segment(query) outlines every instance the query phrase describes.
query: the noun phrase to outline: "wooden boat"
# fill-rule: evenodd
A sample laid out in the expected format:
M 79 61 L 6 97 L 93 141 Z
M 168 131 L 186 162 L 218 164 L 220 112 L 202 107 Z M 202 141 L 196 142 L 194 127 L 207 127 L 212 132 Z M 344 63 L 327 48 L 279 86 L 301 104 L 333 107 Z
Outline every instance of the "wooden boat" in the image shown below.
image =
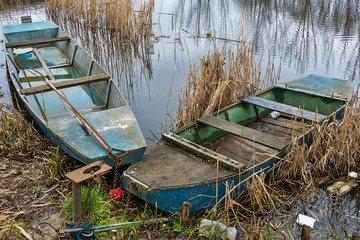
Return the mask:
M 275 86 L 254 96 L 250 96 L 212 115 L 201 117 L 198 121 L 176 131 L 164 134 L 161 139 L 148 149 L 144 156 L 142 161 L 132 164 L 123 174 L 124 185 L 127 190 L 163 211 L 174 214 L 180 211 L 183 202 L 188 202 L 192 204 L 191 212 L 196 212 L 211 208 L 216 204 L 216 194 L 220 200 L 226 193 L 226 181 L 230 187 L 240 184 L 241 191 L 245 190 L 247 178 L 255 173 L 265 172 L 283 157 L 292 139 L 292 134 L 304 140 L 311 130 L 311 122 L 315 120 L 321 122 L 328 118 L 330 122 L 335 117 L 339 119 L 343 117 L 344 108 L 351 99 L 353 91 L 352 82 L 344 80 L 312 75 Z M 275 111 L 279 112 L 280 116 L 275 119 L 268 116 Z M 221 166 L 217 172 L 217 160 Z M 299 110 L 300 105 L 304 111 Z
M 8 73 L 19 97 L 31 115 L 36 121 L 44 132 L 51 138 L 64 150 L 73 157 L 87 164 L 100 160 L 104 161 L 114 167 L 114 159 L 121 154 L 122 162 L 126 164 L 141 160 L 146 147 L 144 138 L 137 122 L 131 110 L 115 83 L 102 67 L 83 50 L 75 41 L 71 39 L 53 22 L 47 21 L 3 26 L 3 30 Z

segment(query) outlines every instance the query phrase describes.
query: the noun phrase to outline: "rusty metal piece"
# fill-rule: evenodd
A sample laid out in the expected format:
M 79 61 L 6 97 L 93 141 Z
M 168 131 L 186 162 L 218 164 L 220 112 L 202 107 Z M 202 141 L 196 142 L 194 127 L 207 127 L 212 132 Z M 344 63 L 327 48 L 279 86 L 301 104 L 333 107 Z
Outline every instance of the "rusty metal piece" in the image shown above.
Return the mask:
M 65 176 L 75 183 L 82 183 L 87 181 L 93 179 L 93 177 L 100 176 L 109 172 L 109 171 L 113 168 L 106 164 L 102 161 L 98 161 L 80 168 L 66 174 Z

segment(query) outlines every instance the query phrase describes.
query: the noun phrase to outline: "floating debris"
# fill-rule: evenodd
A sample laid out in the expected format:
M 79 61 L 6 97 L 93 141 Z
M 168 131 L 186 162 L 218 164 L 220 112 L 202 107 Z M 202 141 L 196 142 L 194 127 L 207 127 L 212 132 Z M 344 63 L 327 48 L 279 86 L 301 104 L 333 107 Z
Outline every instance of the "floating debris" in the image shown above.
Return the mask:
M 348 192 L 353 188 L 359 185 L 358 184 L 358 183 L 350 181 L 348 182 L 339 181 L 337 182 L 336 182 L 332 185 L 327 188 L 327 190 L 335 194 L 339 195 L 343 195 Z
M 222 238 L 226 237 L 226 239 L 233 240 L 237 239 L 236 238 L 237 231 L 236 228 L 232 227 L 229 227 L 222 223 L 217 221 L 214 221 L 206 219 L 202 219 L 200 225 L 200 230 L 207 234 L 211 232 L 213 232 L 216 239 L 219 234 Z
M 350 177 L 356 179 L 358 176 L 359 175 L 355 172 L 351 172 L 347 175 Z

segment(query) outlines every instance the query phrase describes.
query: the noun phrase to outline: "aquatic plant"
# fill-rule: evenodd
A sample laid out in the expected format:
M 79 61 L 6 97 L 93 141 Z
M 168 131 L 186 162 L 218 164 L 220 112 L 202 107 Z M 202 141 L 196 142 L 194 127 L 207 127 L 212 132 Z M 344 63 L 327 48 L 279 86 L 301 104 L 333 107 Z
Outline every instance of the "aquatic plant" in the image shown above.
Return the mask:
M 200 117 L 217 111 L 222 108 L 238 101 L 241 99 L 260 91 L 272 85 L 277 82 L 278 76 L 273 62 L 270 57 L 266 64 L 266 71 L 262 74 L 264 64 L 263 57 L 256 57 L 252 50 L 252 45 L 246 41 L 245 34 L 239 40 L 234 53 L 231 48 L 226 45 L 220 50 L 216 49 L 201 59 L 199 66 L 193 65 L 190 61 L 190 71 L 187 73 L 185 86 L 180 101 L 176 125 L 178 127 L 182 127 L 187 123 L 196 121 Z M 271 49 L 267 54 L 271 55 Z
M 115 0 L 111 1 L 103 0 L 46 0 L 45 2 L 47 10 L 51 16 L 62 15 L 67 17 L 62 19 L 64 20 L 69 19 L 79 25 L 95 28 L 109 29 L 116 33 L 112 37 L 128 43 L 134 43 L 139 44 L 143 42 L 144 38 L 149 38 L 152 30 L 152 15 L 154 0 L 141 3 L 139 1 L 139 6 L 135 6 L 132 0 Z
M 153 43 L 151 39 L 153 35 L 152 26 L 152 17 L 154 0 L 144 1 L 140 1 L 136 5 L 130 0 L 103 1 L 85 0 L 78 1 L 68 0 L 46 0 L 45 4 L 47 16 L 70 36 L 80 42 L 83 48 L 91 54 L 112 76 L 114 80 L 120 84 L 121 89 L 127 89 L 122 93 L 126 94 L 126 98 L 134 97 L 134 87 L 141 87 L 142 81 L 152 79 L 152 64 L 149 51 Z M 141 81 L 134 81 L 140 79 Z
M 326 121 L 322 123 L 313 123 L 312 141 L 310 145 L 304 144 L 300 145 L 295 137 L 292 146 L 288 154 L 281 163 L 277 172 L 277 179 L 299 180 L 304 183 L 308 183 L 312 180 L 310 174 L 317 175 L 325 175 L 331 173 L 334 177 L 340 175 L 346 175 L 351 171 L 355 170 L 359 166 L 360 146 L 360 129 L 359 125 L 360 117 L 360 105 L 358 97 L 353 98 L 352 105 L 345 107 L 343 120 L 335 120 L 330 123 Z

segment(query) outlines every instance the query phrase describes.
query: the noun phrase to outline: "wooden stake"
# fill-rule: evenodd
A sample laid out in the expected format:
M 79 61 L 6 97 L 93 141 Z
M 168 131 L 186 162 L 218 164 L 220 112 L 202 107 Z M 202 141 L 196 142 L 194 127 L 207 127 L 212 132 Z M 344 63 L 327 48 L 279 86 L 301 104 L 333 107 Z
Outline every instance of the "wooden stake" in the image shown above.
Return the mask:
M 189 225 L 190 221 L 190 212 L 192 205 L 191 203 L 187 202 L 183 202 L 183 204 L 181 210 L 181 215 L 180 213 L 181 218 L 181 222 L 185 225 Z
M 352 235 L 351 239 L 354 240 L 360 240 L 360 237 L 358 232 L 354 232 Z
M 306 225 L 303 225 L 302 228 L 301 238 L 299 239 L 304 240 L 309 240 L 310 238 L 310 236 L 312 228 Z
M 72 184 L 73 190 L 73 222 L 76 224 L 79 219 L 81 215 L 81 183 L 75 183 L 73 180 Z

